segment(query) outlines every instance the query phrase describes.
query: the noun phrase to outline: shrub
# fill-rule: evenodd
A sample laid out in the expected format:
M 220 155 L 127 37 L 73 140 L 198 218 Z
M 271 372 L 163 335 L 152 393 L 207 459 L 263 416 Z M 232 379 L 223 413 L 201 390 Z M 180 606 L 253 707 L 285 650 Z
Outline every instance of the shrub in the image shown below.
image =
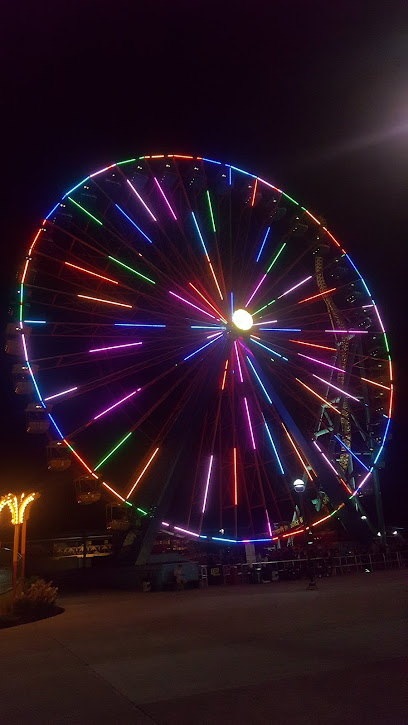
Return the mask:
M 58 588 L 52 586 L 52 582 L 47 582 L 42 579 L 37 579 L 36 581 L 29 583 L 17 597 L 14 602 L 14 614 L 23 618 L 34 619 L 49 616 L 56 608 L 56 600 L 58 592 Z

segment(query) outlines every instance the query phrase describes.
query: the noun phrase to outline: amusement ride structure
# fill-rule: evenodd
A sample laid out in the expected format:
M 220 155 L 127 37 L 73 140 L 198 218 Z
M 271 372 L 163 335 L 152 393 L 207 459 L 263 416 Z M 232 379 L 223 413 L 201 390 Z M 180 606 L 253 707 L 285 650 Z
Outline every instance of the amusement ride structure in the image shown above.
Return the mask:
M 323 220 L 273 184 L 232 165 L 199 157 L 171 154 L 130 158 L 94 172 L 70 189 L 47 214 L 29 246 L 20 280 L 18 321 L 8 328 L 8 352 L 22 354 L 22 362 L 13 366 L 16 392 L 31 397 L 26 409 L 28 432 L 48 434 L 48 468 L 59 471 L 75 465 L 78 502 L 89 503 L 102 497 L 150 519 L 145 534 L 150 545 L 159 528 L 199 539 L 232 542 L 273 541 L 296 536 L 337 516 L 354 537 L 366 538 L 374 531 L 362 508 L 364 490 L 373 490 L 390 421 L 393 395 L 392 368 L 386 333 L 373 296 L 355 264 Z

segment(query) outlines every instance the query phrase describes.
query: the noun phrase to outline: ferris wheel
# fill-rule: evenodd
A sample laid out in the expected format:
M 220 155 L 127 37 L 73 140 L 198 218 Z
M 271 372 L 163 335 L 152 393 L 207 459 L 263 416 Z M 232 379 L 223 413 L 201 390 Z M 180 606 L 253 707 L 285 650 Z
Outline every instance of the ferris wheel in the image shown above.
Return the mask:
M 358 500 L 379 462 L 390 424 L 393 391 L 391 359 L 382 320 L 369 288 L 351 258 L 321 220 L 275 185 L 232 165 L 200 157 L 173 154 L 137 157 L 106 166 L 78 183 L 47 214 L 30 245 L 21 278 L 18 321 L 8 347 L 21 346 L 24 364 L 15 366 L 17 392 L 33 394 L 27 409 L 27 431 L 50 434 L 50 468 L 65 468 L 73 461 L 83 482 L 83 500 L 96 500 L 102 494 L 144 514 L 164 502 L 166 513 L 159 525 L 198 538 L 236 542 L 267 541 L 294 536 L 337 515 L 342 521 L 361 520 Z

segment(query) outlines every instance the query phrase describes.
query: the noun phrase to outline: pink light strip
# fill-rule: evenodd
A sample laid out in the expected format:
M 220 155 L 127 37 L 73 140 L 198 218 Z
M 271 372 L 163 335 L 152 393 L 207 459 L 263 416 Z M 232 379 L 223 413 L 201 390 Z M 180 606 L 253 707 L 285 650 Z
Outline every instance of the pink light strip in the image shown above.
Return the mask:
M 116 349 L 125 348 L 133 346 L 142 345 L 142 342 L 134 342 L 136 343 L 131 343 L 114 346 L 112 346 L 101 348 L 93 349 L 89 350 L 90 354 L 95 352 L 112 350 Z
M 156 177 L 154 177 L 154 181 L 166 203 L 174 219 L 177 220 L 177 217 L 170 204 L 161 186 Z
M 277 298 L 278 299 L 280 299 L 296 289 L 311 279 L 313 275 L 311 275 L 309 276 L 286 291 Z
M 330 387 L 333 388 L 342 394 L 356 401 L 356 402 L 360 402 L 360 399 L 350 394 L 326 380 L 325 380 L 314 374 L 313 373 L 313 377 L 324 383 Z
M 270 537 L 272 537 L 272 530 L 270 522 L 269 515 L 267 509 L 265 509 L 265 511 L 267 522 L 268 529 Z
M 98 298 L 91 296 L 79 294 L 77 295 L 80 299 L 81 298 L 93 301 L 99 302 L 131 309 L 132 305 L 121 303 L 115 301 Z
M 103 411 L 93 418 L 93 420 L 97 420 L 98 419 L 127 400 L 141 390 L 141 388 L 140 388 L 133 391 L 129 394 L 123 398 L 118 401 L 114 404 Z
M 199 538 L 199 534 L 196 533 L 185 529 L 177 526 L 174 526 L 173 528 L 178 531 L 179 531 L 188 535 L 195 536 L 193 537 Z
M 74 391 L 78 389 L 77 386 L 64 390 L 56 394 L 44 398 L 44 401 L 47 401 L 56 398 Z
M 263 275 L 263 276 L 253 292 L 246 303 L 245 307 L 247 307 L 251 301 L 261 285 L 266 278 L 267 274 Z
M 203 314 L 213 319 L 219 320 L 213 315 L 212 315 L 201 308 L 195 305 L 184 298 L 171 291 L 168 293 L 182 301 L 186 304 L 198 310 Z
M 313 441 L 313 443 L 318 450 L 319 452 L 326 461 L 335 474 L 338 479 L 339 475 L 335 467 L 325 455 L 321 449 L 318 445 L 316 441 Z
M 261 326 L 267 324 L 272 324 L 277 322 L 277 320 L 269 320 L 258 323 L 254 323 L 254 326 Z
M 365 378 L 364 377 L 360 377 L 361 380 L 374 385 L 381 388 L 388 390 L 390 390 L 390 387 Z
M 240 380 L 242 382 L 244 382 L 243 379 L 242 371 L 240 362 L 238 350 L 237 342 L 235 339 L 234 343 L 234 347 L 236 355 L 238 368 Z
M 368 334 L 368 331 L 364 330 L 345 330 L 332 329 L 328 330 L 324 330 L 325 333 L 344 334 Z
M 205 492 L 203 502 L 202 511 L 203 515 L 205 512 L 207 501 L 209 486 L 213 461 L 213 455 L 211 455 L 209 465 L 206 484 Z
M 156 218 L 152 212 L 132 184 L 128 178 L 127 182 L 133 191 L 134 193 L 145 208 L 153 220 L 153 221 L 157 222 Z
M 254 450 L 256 450 L 256 446 L 254 438 L 251 420 L 249 410 L 248 403 L 246 398 L 244 398 L 244 402 L 246 410 L 249 428 L 252 442 L 252 446 Z
M 322 361 L 303 354 L 301 353 L 297 353 L 297 355 L 314 362 L 334 370 L 344 373 L 344 370 L 335 366 L 329 364 Z
M 327 228 L 323 226 L 323 229 L 337 246 L 340 248 L 341 248 L 341 246 L 340 244 L 331 233 L 332 232 L 329 232 Z

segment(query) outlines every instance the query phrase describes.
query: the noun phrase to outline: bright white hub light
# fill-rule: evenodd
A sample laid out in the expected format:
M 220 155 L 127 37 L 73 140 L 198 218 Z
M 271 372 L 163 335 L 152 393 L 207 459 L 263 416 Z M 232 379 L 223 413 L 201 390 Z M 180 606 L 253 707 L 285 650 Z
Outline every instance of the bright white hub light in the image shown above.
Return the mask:
M 250 313 L 243 309 L 239 309 L 234 312 L 232 316 L 232 320 L 234 324 L 238 329 L 246 331 L 250 329 L 253 325 L 253 319 Z

